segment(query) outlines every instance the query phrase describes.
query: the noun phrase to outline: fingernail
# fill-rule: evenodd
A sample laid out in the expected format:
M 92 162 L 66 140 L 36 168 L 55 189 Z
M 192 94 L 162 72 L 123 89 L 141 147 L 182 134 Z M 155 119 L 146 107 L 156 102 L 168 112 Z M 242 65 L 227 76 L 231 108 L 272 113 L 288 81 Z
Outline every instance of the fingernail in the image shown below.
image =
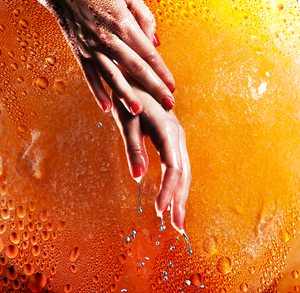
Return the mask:
M 108 109 L 108 108 L 107 104 L 104 102 L 100 102 L 101 107 L 104 112 Z
M 172 109 L 174 105 L 174 101 L 167 97 L 168 98 L 163 98 L 162 103 L 163 107 L 168 111 Z
M 141 108 L 139 104 L 135 102 L 132 102 L 130 106 L 130 110 L 133 115 L 136 115 L 137 113 L 140 109 Z
M 175 88 L 173 84 L 168 84 L 167 86 L 171 92 L 172 94 L 175 90 Z
M 137 178 L 142 176 L 143 172 L 142 173 L 142 168 L 138 165 L 133 165 L 131 171 L 132 169 L 132 174 L 133 178 Z
M 168 205 L 163 209 L 162 214 L 162 216 L 164 216 L 168 209 Z
M 153 35 L 153 43 L 155 47 L 162 45 L 161 44 L 156 33 Z

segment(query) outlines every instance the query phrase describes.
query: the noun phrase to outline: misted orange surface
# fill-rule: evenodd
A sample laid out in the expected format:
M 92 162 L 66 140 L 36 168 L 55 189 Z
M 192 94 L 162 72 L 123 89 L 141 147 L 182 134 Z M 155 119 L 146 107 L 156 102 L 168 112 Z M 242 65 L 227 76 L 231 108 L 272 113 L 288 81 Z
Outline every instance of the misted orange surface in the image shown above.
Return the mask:
M 186 241 L 170 226 L 170 220 L 166 217 L 166 231 L 159 231 L 161 223 L 155 216 L 154 201 L 160 182 L 160 158 L 147 140 L 151 167 L 141 184 L 143 214 L 138 213 L 138 186 L 129 174 L 121 137 L 110 114 L 104 114 L 97 106 L 67 45 L 64 41 L 58 26 L 50 14 L 33 0 L 11 0 L 0 3 L 0 155 L 0 287 L 3 292 L 216 292 L 296 292 L 300 290 L 299 222 L 300 124 L 299 78 L 300 46 L 299 4 L 295 1 L 167 1 L 146 1 L 157 18 L 158 34 L 162 44 L 159 50 L 176 80 L 176 114 L 186 130 L 188 147 L 192 166 L 193 181 L 187 206 L 186 231 L 191 241 L 193 253 L 188 255 Z

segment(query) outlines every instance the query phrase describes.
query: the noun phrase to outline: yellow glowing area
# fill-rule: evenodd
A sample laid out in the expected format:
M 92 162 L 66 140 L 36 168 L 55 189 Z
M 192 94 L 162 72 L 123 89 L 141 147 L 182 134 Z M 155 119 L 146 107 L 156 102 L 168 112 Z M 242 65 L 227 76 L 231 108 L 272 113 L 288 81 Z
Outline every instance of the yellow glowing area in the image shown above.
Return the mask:
M 122 140 L 111 115 L 102 113 L 91 95 L 78 66 L 55 21 L 50 14 L 33 0 L 9 0 L 0 3 L 0 289 L 4 292 L 134 292 L 203 292 L 207 293 L 250 292 L 296 292 L 300 290 L 299 192 L 300 156 L 300 103 L 299 99 L 300 29 L 299 21 L 300 7 L 297 1 L 198 1 L 148 0 L 147 4 L 157 18 L 157 33 L 162 44 L 158 49 L 176 79 L 175 112 L 185 129 L 192 167 L 193 181 L 187 206 L 186 231 L 191 241 L 193 253 L 188 255 L 186 242 L 171 226 L 169 218 L 166 218 L 166 231 L 160 231 L 161 220 L 155 217 L 154 202 L 160 183 L 160 167 L 159 158 L 151 144 L 147 141 L 151 166 L 147 175 L 141 182 L 143 214 L 138 213 L 138 186 L 129 173 Z

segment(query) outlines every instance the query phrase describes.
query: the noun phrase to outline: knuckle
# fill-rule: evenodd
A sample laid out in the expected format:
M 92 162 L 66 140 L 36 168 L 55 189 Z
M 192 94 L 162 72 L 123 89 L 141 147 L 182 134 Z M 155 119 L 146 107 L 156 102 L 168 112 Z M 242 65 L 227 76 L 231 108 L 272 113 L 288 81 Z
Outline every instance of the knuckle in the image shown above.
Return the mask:
M 153 92 L 154 96 L 158 94 L 160 93 L 158 92 L 160 92 L 164 89 L 164 85 L 161 83 L 159 83 L 154 87 Z
M 142 63 L 138 61 L 134 61 L 134 63 L 133 61 L 130 67 L 130 72 L 133 76 L 134 77 L 138 77 L 144 74 L 146 70 L 146 68 Z
M 101 73 L 101 74 L 103 78 L 106 82 L 113 81 L 115 81 L 117 78 L 117 74 L 114 70 L 108 69 L 110 70 L 107 70 Z
M 156 55 L 154 51 L 152 51 L 146 55 L 145 58 L 143 58 L 145 62 L 146 62 L 151 65 L 151 64 L 155 64 L 157 60 L 156 59 Z

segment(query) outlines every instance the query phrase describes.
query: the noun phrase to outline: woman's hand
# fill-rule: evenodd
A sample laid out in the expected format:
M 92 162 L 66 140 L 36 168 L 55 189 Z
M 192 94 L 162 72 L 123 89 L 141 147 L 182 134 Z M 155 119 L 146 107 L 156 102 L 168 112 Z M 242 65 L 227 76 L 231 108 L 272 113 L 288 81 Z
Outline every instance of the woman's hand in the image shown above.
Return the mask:
M 79 0 L 37 0 L 42 4 L 57 18 L 65 37 L 73 51 L 82 69 L 88 84 L 98 103 L 105 112 L 111 109 L 111 101 L 102 84 L 101 76 L 122 101 L 129 112 L 134 115 L 141 113 L 143 109 L 142 103 L 117 67 L 118 62 L 125 70 L 147 89 L 150 94 L 169 111 L 174 105 L 173 91 L 175 83 L 172 75 L 153 45 L 160 45 L 155 32 L 155 18 L 142 0 L 107 0 L 103 1 Z
M 139 116 L 133 116 L 128 113 L 119 100 L 116 94 L 112 92 L 112 101 L 113 103 L 112 112 L 120 130 L 125 144 L 127 158 L 132 177 L 137 178 L 145 175 L 148 168 L 148 159 L 146 149 L 144 143 L 144 136 L 150 136 L 152 142 L 161 156 L 162 175 L 162 180 L 160 190 L 157 196 L 155 205 L 158 216 L 162 217 L 167 210 L 168 206 L 171 205 L 171 214 L 172 224 L 179 232 L 183 233 L 185 228 L 184 222 L 185 214 L 185 206 L 189 191 L 191 180 L 191 171 L 189 159 L 186 146 L 185 132 L 172 111 L 167 112 L 154 100 L 150 94 L 127 75 L 124 73 L 132 88 L 143 104 L 145 109 Z

